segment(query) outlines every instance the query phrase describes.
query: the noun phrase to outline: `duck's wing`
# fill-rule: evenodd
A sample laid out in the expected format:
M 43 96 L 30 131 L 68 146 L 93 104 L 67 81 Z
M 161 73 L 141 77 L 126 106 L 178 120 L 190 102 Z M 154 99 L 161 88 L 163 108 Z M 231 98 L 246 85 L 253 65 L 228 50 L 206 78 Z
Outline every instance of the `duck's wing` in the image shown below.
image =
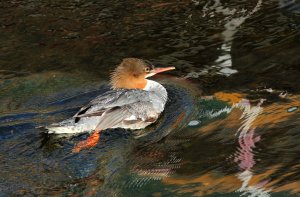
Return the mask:
M 151 92 L 142 90 L 137 90 L 112 90 L 105 93 L 97 97 L 93 100 L 87 105 L 83 107 L 74 115 L 75 119 L 75 122 L 78 122 L 82 117 L 101 116 L 105 113 L 108 114 L 115 113 L 116 111 L 124 117 L 124 113 L 130 111 L 131 108 L 137 105 L 132 105 L 140 102 L 144 102 L 145 106 L 150 106 L 156 108 L 153 104 L 153 100 L 158 100 L 157 95 Z
M 111 108 L 103 113 L 100 118 L 97 127 L 94 129 L 99 130 L 103 130 L 109 128 L 113 128 L 117 126 L 120 126 L 120 124 L 127 127 L 128 128 L 134 128 L 130 125 L 139 124 L 143 122 L 145 126 L 156 121 L 158 117 L 159 113 L 153 111 L 153 106 L 151 102 L 145 101 L 140 101 L 142 102 L 137 102 L 130 104 L 125 105 Z

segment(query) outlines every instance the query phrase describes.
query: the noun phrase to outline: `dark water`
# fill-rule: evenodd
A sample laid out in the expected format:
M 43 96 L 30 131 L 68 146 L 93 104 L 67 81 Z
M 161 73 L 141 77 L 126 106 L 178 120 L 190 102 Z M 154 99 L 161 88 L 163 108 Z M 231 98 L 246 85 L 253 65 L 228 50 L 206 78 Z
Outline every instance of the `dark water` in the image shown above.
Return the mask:
M 15 0 L 0 2 L 0 158 L 0 196 L 300 196 L 300 114 L 300 36 L 300 2 L 296 0 L 264 0 L 146 1 L 119 1 L 74 0 L 60 1 Z M 157 123 L 142 131 L 148 134 L 138 138 L 130 132 L 118 129 L 105 131 L 101 137 L 102 141 L 94 149 L 81 151 L 78 155 L 70 152 L 74 144 L 88 136 L 50 136 L 37 127 L 60 121 L 73 115 L 79 108 L 97 95 L 107 90 L 108 73 L 125 57 L 138 57 L 149 60 L 158 65 L 174 65 L 178 70 L 154 79 L 167 86 L 170 98 L 164 113 Z

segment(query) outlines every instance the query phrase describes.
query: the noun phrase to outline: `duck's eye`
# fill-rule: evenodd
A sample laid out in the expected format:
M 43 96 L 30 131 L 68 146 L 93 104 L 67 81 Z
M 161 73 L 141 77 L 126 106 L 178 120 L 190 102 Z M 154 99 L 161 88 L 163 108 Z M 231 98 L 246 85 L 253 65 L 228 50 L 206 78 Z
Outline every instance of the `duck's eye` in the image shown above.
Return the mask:
M 149 73 L 150 72 L 150 68 L 148 67 L 146 67 L 145 70 L 145 72 Z

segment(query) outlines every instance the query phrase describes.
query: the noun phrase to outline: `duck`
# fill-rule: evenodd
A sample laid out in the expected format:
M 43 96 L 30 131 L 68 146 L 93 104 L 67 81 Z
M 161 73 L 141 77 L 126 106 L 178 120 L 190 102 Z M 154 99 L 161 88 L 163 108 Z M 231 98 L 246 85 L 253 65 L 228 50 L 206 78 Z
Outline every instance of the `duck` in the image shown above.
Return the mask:
M 124 58 L 111 74 L 110 81 L 111 89 L 93 99 L 86 105 L 81 108 L 73 117 L 58 123 L 54 123 L 46 127 L 48 133 L 59 134 L 77 134 L 85 132 L 90 132 L 91 134 L 87 139 L 80 142 L 75 145 L 72 151 L 77 153 L 84 149 L 92 148 L 100 141 L 100 132 L 109 129 L 120 128 L 133 130 L 142 129 L 156 122 L 160 115 L 164 110 L 168 98 L 168 94 L 166 88 L 158 82 L 148 79 L 148 78 L 160 73 L 176 69 L 173 67 L 155 67 L 151 62 L 137 58 Z

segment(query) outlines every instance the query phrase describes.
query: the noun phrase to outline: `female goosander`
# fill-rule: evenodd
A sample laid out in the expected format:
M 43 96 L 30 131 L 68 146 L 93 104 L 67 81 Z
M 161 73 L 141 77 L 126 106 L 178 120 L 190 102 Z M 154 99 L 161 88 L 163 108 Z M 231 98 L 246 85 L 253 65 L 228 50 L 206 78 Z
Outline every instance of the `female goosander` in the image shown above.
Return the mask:
M 73 151 L 78 152 L 82 149 L 92 147 L 96 145 L 100 138 L 100 132 L 106 129 L 111 128 L 142 129 L 155 122 L 163 111 L 168 97 L 166 89 L 160 83 L 147 79 L 147 78 L 159 73 L 175 69 L 176 67 L 156 68 L 148 62 L 135 58 L 125 58 L 112 74 L 110 82 L 113 89 L 97 97 L 87 105 L 83 107 L 70 119 L 46 127 L 50 133 L 54 133 L 59 134 L 89 132 L 93 131 L 93 134 L 87 139 L 79 143 L 74 147 Z

